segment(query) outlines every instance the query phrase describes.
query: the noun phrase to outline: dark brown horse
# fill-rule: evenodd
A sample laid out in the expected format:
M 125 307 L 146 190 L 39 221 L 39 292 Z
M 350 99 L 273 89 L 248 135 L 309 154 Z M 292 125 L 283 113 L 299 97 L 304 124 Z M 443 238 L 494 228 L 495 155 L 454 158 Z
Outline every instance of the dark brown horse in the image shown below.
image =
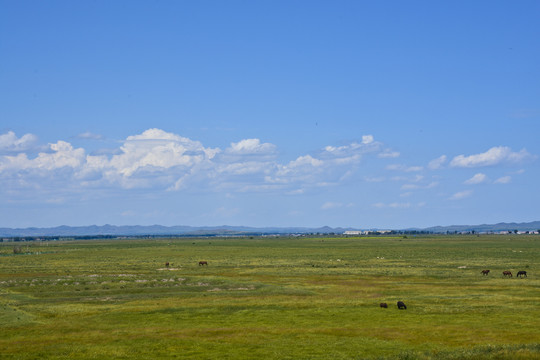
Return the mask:
M 165 264 L 165 268 L 166 266 L 168 268 L 170 264 L 168 263 L 170 262 L 166 262 Z
M 512 275 L 511 271 L 503 271 L 503 276 L 506 277 L 512 277 Z
M 527 277 L 527 272 L 525 271 L 518 271 L 517 275 L 515 276 L 518 277 Z
M 380 303 L 380 307 L 383 308 L 388 308 L 388 307 L 387 303 Z
M 481 274 L 482 273 L 484 275 L 488 275 L 490 271 L 491 270 L 485 269 L 487 270 L 482 270 Z
M 407 308 L 404 302 L 402 301 L 398 301 L 397 303 L 398 309 L 407 309 Z
M 205 265 L 208 266 L 208 262 L 206 261 L 199 261 L 198 265 L 201 266 Z

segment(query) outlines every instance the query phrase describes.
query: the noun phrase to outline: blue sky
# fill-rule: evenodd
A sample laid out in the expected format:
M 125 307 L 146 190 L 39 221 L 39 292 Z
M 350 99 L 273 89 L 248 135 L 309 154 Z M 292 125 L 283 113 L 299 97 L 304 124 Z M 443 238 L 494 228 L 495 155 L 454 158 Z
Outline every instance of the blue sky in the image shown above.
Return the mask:
M 115 224 L 290 226 L 340 226 L 362 228 L 395 228 L 540 220 L 540 140 L 540 29 L 538 1 L 406 1 L 0 1 L 0 210 L 0 227 Z

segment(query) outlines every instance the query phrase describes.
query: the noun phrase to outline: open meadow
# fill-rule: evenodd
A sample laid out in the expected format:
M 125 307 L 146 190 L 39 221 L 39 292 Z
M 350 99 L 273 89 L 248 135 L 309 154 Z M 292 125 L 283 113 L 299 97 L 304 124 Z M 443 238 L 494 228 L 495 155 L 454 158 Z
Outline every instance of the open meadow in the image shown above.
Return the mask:
M 389 237 L 213 238 L 188 238 L 11 242 L 0 243 L 0 359 L 417 359 L 540 359 L 540 235 L 499 235 L 411 236 Z M 407 310 L 397 310 L 397 300 L 405 301 Z M 528 278 L 516 278 L 518 270 L 527 270 Z M 513 271 L 513 278 L 502 277 L 505 270 Z M 14 246 L 21 246 L 21 254 L 14 254 Z M 380 302 L 388 303 L 388 309 L 379 307 Z M 491 270 L 487 276 L 480 273 L 485 269 Z M 208 265 L 198 265 L 201 260 L 207 261 Z

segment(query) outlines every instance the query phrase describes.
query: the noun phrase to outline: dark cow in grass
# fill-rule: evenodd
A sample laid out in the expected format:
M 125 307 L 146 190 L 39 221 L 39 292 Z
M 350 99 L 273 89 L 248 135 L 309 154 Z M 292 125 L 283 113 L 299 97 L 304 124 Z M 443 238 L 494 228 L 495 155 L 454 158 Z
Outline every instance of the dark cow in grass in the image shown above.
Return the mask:
M 208 266 L 208 262 L 206 261 L 199 261 L 198 265 L 201 266 L 205 265 Z
M 170 265 L 169 261 L 168 263 L 167 261 L 165 264 L 165 267 L 167 267 L 167 269 Z
M 490 270 L 486 269 L 487 270 L 482 270 L 481 274 L 482 273 L 485 277 L 486 276 L 489 274 Z
M 380 303 L 380 307 L 383 308 L 388 308 L 388 307 L 387 303 Z
M 527 277 L 527 272 L 525 271 L 518 271 L 517 275 L 515 276 L 518 277 Z
M 404 302 L 402 301 L 398 301 L 397 303 L 398 309 L 407 309 L 407 308 Z
M 512 275 L 511 271 L 503 271 L 503 276 L 506 277 L 512 277 Z

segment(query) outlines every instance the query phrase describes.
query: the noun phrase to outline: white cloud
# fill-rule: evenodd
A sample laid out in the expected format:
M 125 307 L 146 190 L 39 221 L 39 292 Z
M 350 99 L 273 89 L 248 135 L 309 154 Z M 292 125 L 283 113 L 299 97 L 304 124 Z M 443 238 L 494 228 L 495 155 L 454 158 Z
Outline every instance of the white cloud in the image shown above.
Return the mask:
M 247 161 L 249 162 L 229 163 L 231 164 L 219 165 L 217 167 L 217 172 L 221 174 L 241 175 L 256 174 L 270 174 L 274 168 L 274 164 L 269 162 Z
M 375 141 L 373 135 L 364 135 L 361 143 L 354 142 L 348 145 L 340 146 L 326 146 L 320 154 L 321 159 L 332 161 L 337 164 L 349 164 L 358 162 L 362 157 L 364 155 L 371 153 L 377 153 L 381 151 L 382 143 Z
M 509 176 L 504 176 L 495 180 L 494 183 L 499 184 L 507 184 L 511 182 L 511 177 Z
M 36 137 L 29 134 L 19 138 L 12 132 L 5 133 L 0 141 L 3 150 L 16 151 L 7 155 L 0 155 L 0 177 L 10 181 L 9 186 L 17 186 L 18 181 L 28 188 L 33 185 L 47 187 L 47 177 L 53 184 L 61 176 L 63 181 L 74 188 L 98 188 L 102 186 L 130 189 L 137 188 L 148 188 L 161 190 L 208 191 L 217 191 L 225 193 L 267 191 L 279 191 L 285 194 L 305 194 L 314 189 L 335 186 L 344 182 L 354 185 L 355 180 L 362 179 L 366 182 L 375 183 L 391 180 L 401 181 L 402 198 L 419 189 L 427 189 L 437 186 L 438 182 L 431 182 L 422 175 L 423 167 L 398 164 L 388 165 L 385 169 L 404 172 L 393 178 L 382 174 L 371 174 L 361 167 L 363 158 L 369 156 L 373 158 L 398 156 L 373 139 L 372 135 L 363 136 L 362 141 L 340 146 L 326 146 L 317 152 L 298 156 L 291 161 L 279 162 L 276 145 L 253 138 L 233 142 L 224 150 L 205 146 L 201 143 L 164 130 L 154 128 L 125 138 L 117 148 L 106 152 L 87 154 L 84 148 L 76 148 L 68 142 L 60 141 L 48 145 L 48 149 L 32 156 L 21 150 L 35 145 Z M 477 174 L 465 182 L 472 185 L 488 180 L 483 174 Z M 430 162 L 429 168 L 435 168 L 447 161 L 444 155 Z M 411 204 L 396 202 L 383 205 L 388 208 L 403 208 Z M 513 160 L 521 157 L 507 150 L 505 158 Z M 321 207 L 327 209 L 338 207 L 339 203 L 328 202 Z M 455 194 L 452 198 L 463 198 L 471 193 Z M 499 178 L 496 183 L 509 182 L 510 178 Z M 92 138 L 94 134 L 84 133 L 80 137 Z M 367 187 L 375 185 L 363 183 Z
M 310 155 L 304 155 L 306 156 L 301 156 L 296 159 L 296 160 L 289 162 L 289 164 L 284 167 L 282 171 L 288 172 L 289 171 L 293 171 L 297 169 L 306 167 L 313 168 L 321 167 L 324 163 L 322 160 L 318 159 L 315 158 Z
M 449 198 L 452 200 L 459 200 L 470 197 L 473 193 L 473 191 L 471 190 L 466 190 L 464 191 L 458 192 L 454 194 Z
M 74 149 L 71 144 L 63 141 L 59 141 L 54 144 L 49 144 L 49 148 L 50 152 L 40 152 L 37 157 L 31 159 L 24 153 L 20 153 L 14 156 L 4 156 L 0 161 L 0 171 L 10 170 L 11 171 L 27 170 L 34 171 L 49 171 L 62 168 L 71 168 L 75 169 L 81 167 L 84 161 L 85 153 L 83 148 Z
M 362 144 L 370 144 L 374 142 L 374 137 L 371 135 L 365 135 L 363 136 L 362 137 Z
M 151 172 L 158 172 L 173 168 L 178 168 L 189 169 L 205 161 L 210 160 L 220 151 L 219 149 L 205 148 L 200 142 L 191 140 L 159 129 L 149 129 L 139 135 L 129 136 L 121 147 L 122 153 L 112 157 L 104 166 L 115 170 L 119 174 L 126 177 L 130 177 L 140 171 Z
M 240 141 L 236 143 L 231 143 L 230 147 L 226 149 L 226 152 L 232 154 L 244 155 L 259 154 L 273 154 L 276 149 L 276 145 L 269 143 L 261 143 L 259 139 L 246 139 Z
M 487 176 L 485 174 L 481 173 L 477 173 L 472 177 L 464 182 L 466 184 L 472 185 L 473 184 L 479 184 L 484 182 L 487 180 Z
M 317 154 L 309 154 L 300 156 L 286 164 L 275 163 L 276 170 L 274 174 L 269 176 L 267 180 L 274 183 L 278 182 L 284 184 L 318 187 L 334 185 L 342 181 L 347 181 L 353 178 L 353 173 L 357 171 L 357 168 L 363 157 L 369 154 L 375 154 L 379 152 L 382 144 L 375 141 L 372 135 L 367 135 L 362 137 L 362 143 L 354 142 L 348 145 L 338 146 L 326 146 Z
M 438 169 L 440 169 L 447 160 L 447 156 L 445 155 L 443 155 L 429 162 L 428 167 L 428 168 L 433 170 Z
M 23 152 L 28 150 L 34 146 L 37 141 L 37 137 L 32 134 L 26 134 L 19 138 L 16 135 L 13 131 L 9 131 L 4 134 L 0 134 L 0 153 L 19 152 Z
M 459 155 L 453 158 L 449 165 L 453 167 L 479 167 L 495 165 L 502 163 L 508 163 L 512 164 L 519 163 L 527 159 L 535 158 L 523 148 L 520 152 L 514 152 L 508 147 L 498 146 L 500 147 L 494 147 L 483 153 L 467 156 L 463 155 Z

